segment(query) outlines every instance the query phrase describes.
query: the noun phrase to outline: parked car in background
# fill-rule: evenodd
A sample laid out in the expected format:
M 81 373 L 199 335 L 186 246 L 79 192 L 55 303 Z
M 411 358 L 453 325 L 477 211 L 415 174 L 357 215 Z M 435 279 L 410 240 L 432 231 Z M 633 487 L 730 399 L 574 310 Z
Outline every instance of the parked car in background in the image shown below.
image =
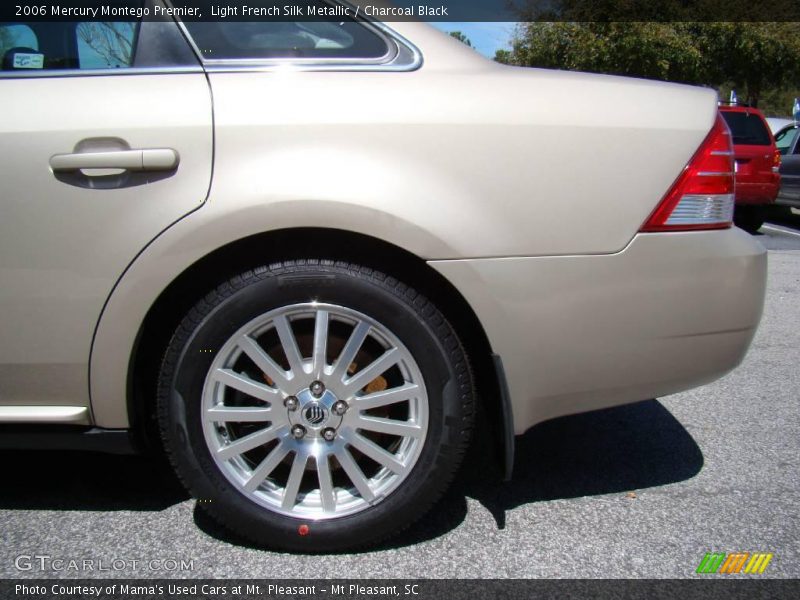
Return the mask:
M 775 132 L 776 145 L 781 155 L 781 164 L 780 168 L 781 182 L 780 190 L 776 200 L 777 206 L 800 208 L 800 126 L 791 120 L 789 124 L 784 126 Z
M 256 544 L 298 551 L 330 551 L 375 543 L 419 519 L 445 491 L 460 465 L 475 430 L 495 438 L 504 476 L 511 476 L 515 436 L 548 419 L 676 393 L 717 379 L 741 363 L 760 321 L 765 289 L 766 250 L 733 224 L 734 183 L 731 139 L 712 90 L 643 80 L 501 66 L 422 22 L 381 22 L 337 16 L 330 22 L 174 22 L 172 18 L 134 23 L 16 23 L 7 26 L 0 79 L 0 412 L 0 445 L 125 450 L 162 446 L 201 511 Z M 125 42 L 112 60 L 83 41 L 98 37 Z M 12 437 L 7 425 L 26 427 Z
M 751 233 L 755 233 L 763 225 L 768 208 L 774 204 L 780 185 L 780 155 L 769 127 L 762 113 L 755 108 L 738 105 L 721 105 L 720 110 L 732 133 L 735 157 L 736 201 L 734 221 L 737 226 Z
M 765 121 L 766 121 L 773 135 L 785 127 L 794 124 L 795 122 L 793 119 L 784 117 L 766 117 Z

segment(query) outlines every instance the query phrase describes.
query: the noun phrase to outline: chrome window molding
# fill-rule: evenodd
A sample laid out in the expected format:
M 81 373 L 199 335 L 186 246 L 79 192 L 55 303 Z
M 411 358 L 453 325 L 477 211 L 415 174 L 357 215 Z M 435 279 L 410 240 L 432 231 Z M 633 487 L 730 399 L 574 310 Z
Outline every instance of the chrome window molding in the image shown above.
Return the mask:
M 169 74 L 194 74 L 204 72 L 238 72 L 329 71 L 368 72 L 372 71 L 401 72 L 415 71 L 423 65 L 423 55 L 415 45 L 382 22 L 360 17 L 357 23 L 368 27 L 386 41 L 388 51 L 384 56 L 376 59 L 317 58 L 231 59 L 204 59 L 185 26 L 179 19 L 175 19 L 181 33 L 202 65 L 195 65 L 160 67 L 133 67 L 98 69 L 63 69 L 15 71 L 0 71 L 0 79 L 25 79 L 123 76 Z M 171 2 L 164 3 L 171 6 Z
M 418 70 L 423 64 L 422 53 L 415 45 L 382 22 L 363 16 L 354 22 L 368 28 L 384 40 L 387 46 L 387 54 L 378 58 L 277 58 L 209 59 L 204 57 L 185 25 L 179 18 L 175 18 L 185 39 L 208 72 L 270 72 L 291 70 L 296 71 L 350 71 L 354 72 L 373 71 L 399 71 L 404 72 Z M 337 4 L 355 9 L 349 3 L 339 0 L 324 0 L 330 4 Z M 165 4 L 172 6 L 172 2 L 164 0 Z
M 18 71 L 0 71 L 0 79 L 23 79 L 56 78 L 88 77 L 97 76 L 124 76 L 168 74 L 192 74 L 203 73 L 203 68 L 199 65 L 194 66 L 152 67 L 131 67 L 108 69 L 61 69 Z

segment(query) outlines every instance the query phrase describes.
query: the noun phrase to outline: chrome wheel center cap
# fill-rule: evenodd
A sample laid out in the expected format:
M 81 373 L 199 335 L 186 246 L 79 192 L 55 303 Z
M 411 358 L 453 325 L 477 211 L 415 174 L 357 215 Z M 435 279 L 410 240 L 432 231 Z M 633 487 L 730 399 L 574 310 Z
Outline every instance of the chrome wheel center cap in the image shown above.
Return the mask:
M 304 425 L 314 438 L 319 436 L 321 431 L 326 428 L 338 428 L 342 419 L 334 413 L 333 408 L 338 399 L 330 390 L 326 390 L 320 397 L 316 397 L 308 388 L 297 394 L 299 406 L 296 412 L 289 413 L 289 418 L 292 423 Z
M 329 414 L 325 407 L 318 402 L 311 402 L 303 410 L 303 418 L 310 427 L 319 427 L 325 424 L 328 420 Z

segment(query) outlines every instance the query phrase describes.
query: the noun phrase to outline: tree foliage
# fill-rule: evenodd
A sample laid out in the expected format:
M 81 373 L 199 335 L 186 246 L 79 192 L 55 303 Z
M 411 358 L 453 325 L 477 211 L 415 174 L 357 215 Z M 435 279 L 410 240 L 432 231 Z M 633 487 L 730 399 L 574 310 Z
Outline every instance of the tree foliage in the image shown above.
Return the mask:
M 754 105 L 767 96 L 771 98 L 777 89 L 800 95 L 800 22 L 767 23 L 757 22 L 627 22 L 587 21 L 583 22 L 525 22 L 520 24 L 513 38 L 511 51 L 498 53 L 495 60 L 509 64 L 614 74 L 736 89 L 740 98 Z
M 458 40 L 470 47 L 474 47 L 471 41 L 463 32 L 459 31 L 453 31 L 448 33 L 453 38 Z
M 737 89 L 745 90 L 748 99 L 756 105 L 766 91 L 784 89 L 792 86 L 796 91 L 800 90 L 800 22 L 785 23 L 709 23 L 700 28 L 698 36 L 709 58 L 705 79 L 712 85 L 730 83 Z
M 795 0 L 773 0 L 759 3 L 752 0 L 508 0 L 509 5 L 521 21 L 623 22 L 718 22 L 724 20 L 730 22 L 800 21 L 800 4 Z

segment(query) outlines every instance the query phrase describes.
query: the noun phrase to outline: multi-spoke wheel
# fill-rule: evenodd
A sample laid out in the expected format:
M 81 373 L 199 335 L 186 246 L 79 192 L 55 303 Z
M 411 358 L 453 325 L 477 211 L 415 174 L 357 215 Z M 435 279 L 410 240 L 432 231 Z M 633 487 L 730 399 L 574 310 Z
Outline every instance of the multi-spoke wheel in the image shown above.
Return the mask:
M 254 501 L 283 514 L 323 519 L 361 511 L 393 491 L 410 473 L 424 445 L 428 413 L 428 399 L 420 371 L 411 354 L 393 333 L 367 316 L 340 306 L 311 303 L 279 308 L 243 326 L 218 353 L 207 378 L 203 398 L 206 441 L 217 464 L 228 479 Z
M 435 307 L 412 289 L 378 273 L 350 265 L 303 262 L 278 265 L 234 278 L 203 300 L 187 316 L 173 338 L 164 361 L 160 384 L 159 413 L 166 446 L 181 478 L 213 517 L 245 537 L 268 545 L 293 549 L 328 550 L 370 543 L 402 528 L 420 516 L 444 490 L 456 469 L 467 443 L 472 420 L 473 386 L 467 360 L 453 330 Z

